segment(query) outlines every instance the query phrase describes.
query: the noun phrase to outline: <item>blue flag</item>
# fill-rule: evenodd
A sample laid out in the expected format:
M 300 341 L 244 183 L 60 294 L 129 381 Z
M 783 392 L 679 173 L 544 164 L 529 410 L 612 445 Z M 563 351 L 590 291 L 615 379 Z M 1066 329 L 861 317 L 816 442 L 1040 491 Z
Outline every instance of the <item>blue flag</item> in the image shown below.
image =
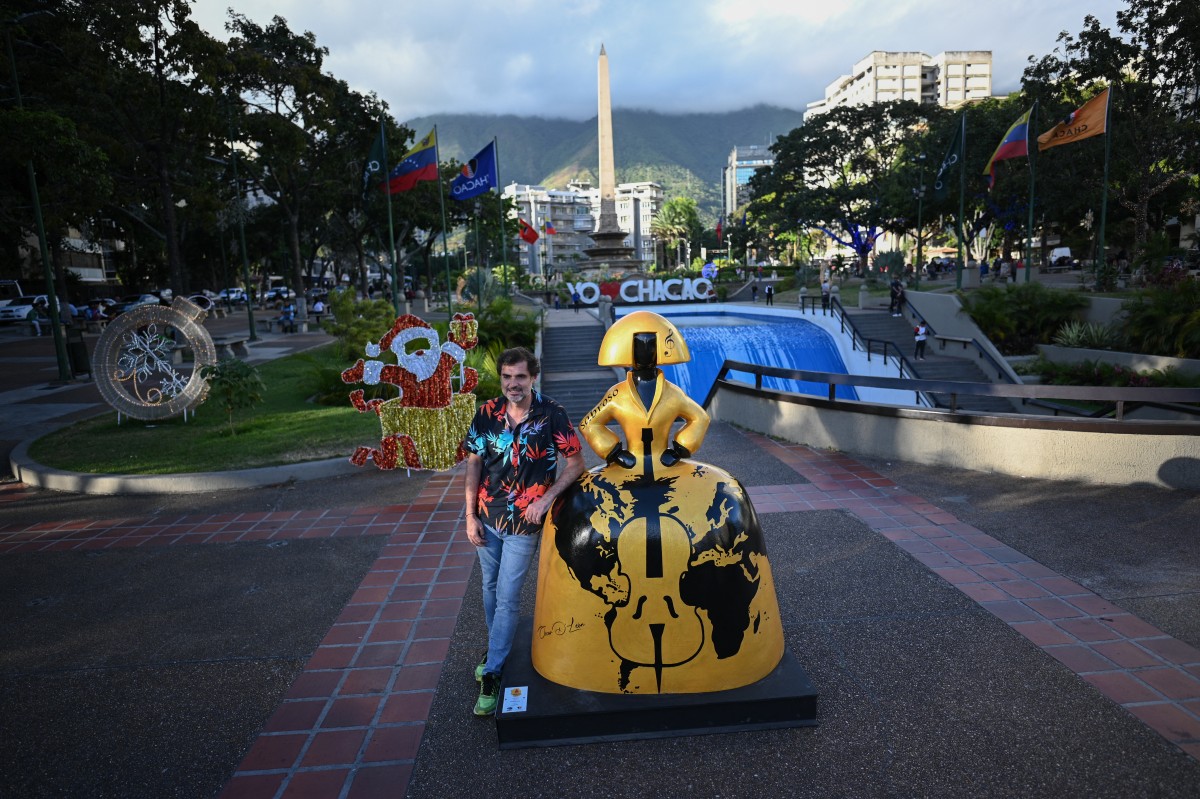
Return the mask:
M 461 173 L 451 181 L 451 193 L 454 200 L 466 200 L 489 191 L 494 187 L 498 187 L 498 180 L 495 145 L 493 141 L 462 166 Z

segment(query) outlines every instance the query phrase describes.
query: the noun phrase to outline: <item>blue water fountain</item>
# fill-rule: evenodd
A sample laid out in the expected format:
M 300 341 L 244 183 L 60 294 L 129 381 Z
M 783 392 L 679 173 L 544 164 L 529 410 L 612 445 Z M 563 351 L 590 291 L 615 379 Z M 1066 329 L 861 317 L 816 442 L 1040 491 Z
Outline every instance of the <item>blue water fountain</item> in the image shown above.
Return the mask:
M 666 378 L 682 388 L 694 401 L 703 402 L 724 360 L 729 359 L 766 366 L 846 374 L 847 369 L 830 335 L 808 321 L 794 320 L 754 324 L 727 324 L 728 318 L 713 326 L 691 326 L 680 324 L 691 320 L 686 315 L 673 319 L 683 334 L 692 356 L 691 363 L 663 367 Z M 763 377 L 764 388 L 821 396 L 827 396 L 827 384 L 768 377 Z M 857 400 L 858 396 L 852 386 L 836 386 L 836 396 L 840 399 Z M 730 372 L 731 379 L 753 383 L 754 375 L 744 372 Z

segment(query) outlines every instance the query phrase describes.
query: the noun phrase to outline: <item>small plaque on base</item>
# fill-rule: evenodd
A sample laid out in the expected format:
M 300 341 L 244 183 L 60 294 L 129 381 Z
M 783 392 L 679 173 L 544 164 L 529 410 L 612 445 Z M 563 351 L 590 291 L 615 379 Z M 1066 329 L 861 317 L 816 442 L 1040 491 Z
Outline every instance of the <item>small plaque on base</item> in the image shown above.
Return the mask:
M 804 670 L 787 650 L 776 669 L 757 683 L 733 690 L 691 694 L 607 694 L 568 688 L 545 679 L 531 666 L 532 619 L 522 618 L 502 680 L 502 704 L 495 718 L 500 749 L 582 744 L 603 741 L 644 739 L 792 727 L 816 726 L 817 692 Z M 517 692 L 510 702 L 510 692 Z

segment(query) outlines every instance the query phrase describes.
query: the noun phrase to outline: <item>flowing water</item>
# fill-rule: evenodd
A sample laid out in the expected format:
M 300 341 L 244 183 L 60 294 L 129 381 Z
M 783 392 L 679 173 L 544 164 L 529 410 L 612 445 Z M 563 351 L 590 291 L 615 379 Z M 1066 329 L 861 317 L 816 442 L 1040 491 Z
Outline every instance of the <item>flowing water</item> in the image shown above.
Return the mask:
M 768 366 L 846 374 L 847 370 L 834 342 L 825 331 L 803 320 L 752 322 L 744 317 L 728 316 L 700 317 L 679 316 L 672 319 L 683 335 L 691 354 L 690 363 L 663 367 L 666 377 L 685 391 L 697 403 L 703 402 L 724 360 L 728 359 Z M 764 388 L 821 396 L 827 396 L 828 386 L 824 384 L 770 377 L 763 377 Z M 857 394 L 852 386 L 836 386 L 836 396 L 841 399 L 858 400 Z M 746 372 L 730 372 L 731 379 L 753 384 L 754 376 Z

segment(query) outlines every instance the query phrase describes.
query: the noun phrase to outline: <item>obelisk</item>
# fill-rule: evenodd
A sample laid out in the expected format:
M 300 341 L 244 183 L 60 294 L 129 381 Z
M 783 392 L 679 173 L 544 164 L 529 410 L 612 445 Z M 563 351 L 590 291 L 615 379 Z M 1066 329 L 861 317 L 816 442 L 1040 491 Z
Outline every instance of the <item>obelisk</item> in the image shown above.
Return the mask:
M 612 268 L 635 268 L 641 265 L 636 258 L 633 249 L 625 245 L 625 239 L 628 234 L 620 229 L 617 218 L 615 192 L 615 167 L 608 58 L 602 43 L 598 63 L 598 133 L 600 212 L 597 228 L 591 236 L 595 246 L 584 250 L 591 262 L 598 266 L 602 264 Z
M 598 63 L 598 139 L 599 161 L 599 181 L 601 204 L 601 219 L 610 214 L 615 215 L 615 180 L 614 147 L 612 125 L 609 67 L 605 49 L 602 43 Z

